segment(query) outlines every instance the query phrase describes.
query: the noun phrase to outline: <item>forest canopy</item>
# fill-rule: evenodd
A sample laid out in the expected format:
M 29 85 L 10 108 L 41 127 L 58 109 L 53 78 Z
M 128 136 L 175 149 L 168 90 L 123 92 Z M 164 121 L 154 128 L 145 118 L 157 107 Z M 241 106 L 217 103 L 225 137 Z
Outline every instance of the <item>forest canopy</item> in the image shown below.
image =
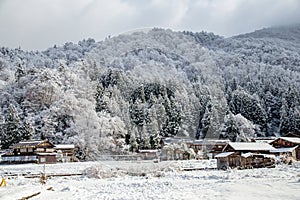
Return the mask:
M 0 48 L 0 131 L 1 148 L 4 149 L 21 140 L 46 138 L 55 144 L 60 143 L 74 143 L 79 149 L 78 156 L 82 159 L 97 159 L 97 155 L 107 153 L 118 153 L 129 150 L 158 148 L 161 137 L 185 136 L 196 139 L 211 138 L 225 138 L 235 141 L 247 141 L 253 137 L 259 137 L 284 135 L 290 132 L 300 132 L 300 25 L 263 29 L 255 32 L 228 38 L 205 32 L 176 32 L 169 30 L 155 28 L 147 32 L 137 32 L 130 35 L 121 35 L 98 42 L 92 39 L 83 40 L 75 44 L 69 42 L 62 46 L 55 46 L 44 51 L 30 52 L 19 49 Z

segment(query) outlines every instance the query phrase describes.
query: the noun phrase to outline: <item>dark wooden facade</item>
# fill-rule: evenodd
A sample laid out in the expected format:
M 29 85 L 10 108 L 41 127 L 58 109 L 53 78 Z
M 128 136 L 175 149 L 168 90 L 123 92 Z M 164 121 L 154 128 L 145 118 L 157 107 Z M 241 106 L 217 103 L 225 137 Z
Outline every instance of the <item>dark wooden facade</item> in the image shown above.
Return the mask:
M 300 132 L 290 132 L 286 134 L 285 133 L 284 137 L 295 137 L 300 138 Z
M 217 163 L 217 168 L 220 169 L 236 168 L 241 169 L 261 168 L 266 167 L 275 167 L 275 157 L 265 154 L 258 154 L 248 153 L 240 155 L 236 152 L 226 152 L 216 155 Z
M 269 144 L 278 149 L 279 148 L 287 148 L 296 147 L 295 150 L 295 158 L 296 160 L 300 160 L 300 138 L 296 137 L 282 137 L 278 138 Z
M 56 163 L 57 159 L 56 158 L 56 153 L 37 153 L 37 163 L 40 164 L 44 164 L 42 163 L 48 164 L 52 164 Z
M 2 163 L 56 163 L 56 154 L 54 151 L 54 145 L 47 140 L 40 140 L 38 141 L 26 141 L 20 142 L 14 145 L 11 153 L 8 153 L 2 156 Z

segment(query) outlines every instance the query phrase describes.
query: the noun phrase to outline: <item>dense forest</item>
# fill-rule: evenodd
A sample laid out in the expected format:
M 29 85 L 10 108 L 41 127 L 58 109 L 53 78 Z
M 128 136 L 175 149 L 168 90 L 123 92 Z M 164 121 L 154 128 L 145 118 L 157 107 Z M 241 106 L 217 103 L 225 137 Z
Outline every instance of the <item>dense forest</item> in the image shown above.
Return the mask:
M 157 28 L 147 31 L 111 37 L 99 42 L 92 39 L 83 40 L 75 44 L 69 42 L 62 46 L 55 46 L 44 51 L 29 52 L 19 49 L 0 48 L 0 131 L 1 148 L 5 149 L 16 142 L 26 139 L 48 139 L 54 143 L 74 143 L 79 149 L 77 157 L 87 160 L 96 159 L 99 154 L 118 153 L 140 149 L 159 148 L 160 137 L 189 137 L 197 139 L 210 138 L 226 138 L 232 141 L 247 141 L 253 137 L 259 137 L 285 135 L 289 132 L 300 132 L 300 25 L 268 28 L 249 33 L 228 38 L 205 32 L 178 32 Z

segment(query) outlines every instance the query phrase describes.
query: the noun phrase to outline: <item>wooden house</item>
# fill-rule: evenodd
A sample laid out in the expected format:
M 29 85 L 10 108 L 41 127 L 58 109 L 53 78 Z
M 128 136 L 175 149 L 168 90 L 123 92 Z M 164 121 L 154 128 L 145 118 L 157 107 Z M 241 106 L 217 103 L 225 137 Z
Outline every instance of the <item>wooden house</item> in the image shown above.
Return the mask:
M 221 153 L 215 156 L 215 157 L 217 160 L 217 168 L 220 169 L 228 169 L 229 167 L 236 166 L 235 161 L 237 156 L 238 155 L 234 153 L 236 152 L 224 152 L 222 153 Z
M 275 155 L 280 157 L 282 162 L 287 163 L 293 162 L 293 160 L 297 160 L 297 153 L 296 149 L 297 150 L 299 146 L 294 146 L 296 147 L 279 148 L 275 149 L 276 150 L 271 150 L 271 154 L 272 153 Z
M 275 157 L 274 155 L 266 154 L 246 153 L 244 153 L 240 155 L 236 152 L 224 152 L 215 156 L 217 160 L 217 168 L 220 169 L 236 168 L 241 169 L 259 168 L 266 167 L 274 167 L 275 165 Z
M 56 154 L 54 151 L 54 145 L 47 140 L 37 140 L 35 141 L 23 141 L 16 144 L 12 146 L 12 151 L 2 156 L 2 162 L 5 163 L 56 163 Z
M 203 153 L 207 154 L 206 158 L 215 158 L 215 154 L 216 155 L 222 152 L 223 152 L 224 147 L 231 141 L 227 140 L 213 140 L 209 139 L 209 140 L 204 139 L 202 140 L 195 140 L 187 141 L 187 147 L 193 149 L 196 154 L 198 154 L 199 151 Z
M 165 137 L 167 138 L 162 138 L 160 144 L 161 144 L 161 148 L 160 159 L 163 160 L 179 160 L 188 159 L 187 156 L 185 156 L 188 149 L 186 144 L 191 141 L 193 140 L 188 137 Z
M 154 150 L 148 149 L 146 150 L 139 150 L 139 155 L 142 160 L 153 160 L 157 159 L 157 161 L 159 157 L 159 153 L 158 150 Z
M 248 168 L 252 168 L 267 167 L 274 166 L 275 162 L 275 155 L 270 155 L 270 151 L 274 150 L 276 149 L 267 143 L 258 143 L 230 142 L 225 146 L 223 150 L 224 152 L 217 155 L 215 157 L 217 160 L 217 169 L 238 168 L 243 169 Z
M 293 159 L 300 160 L 300 138 L 296 137 L 280 137 L 278 138 L 272 142 L 270 144 L 277 149 L 279 149 L 280 152 L 280 149 L 284 148 L 288 148 L 297 147 L 293 150 L 294 152 L 294 156 L 292 152 Z M 287 150 L 289 149 L 285 149 Z
M 56 157 L 58 162 L 74 162 L 75 160 L 74 152 L 75 146 L 72 144 L 57 144 L 59 145 L 55 145 L 54 149 L 57 154 Z

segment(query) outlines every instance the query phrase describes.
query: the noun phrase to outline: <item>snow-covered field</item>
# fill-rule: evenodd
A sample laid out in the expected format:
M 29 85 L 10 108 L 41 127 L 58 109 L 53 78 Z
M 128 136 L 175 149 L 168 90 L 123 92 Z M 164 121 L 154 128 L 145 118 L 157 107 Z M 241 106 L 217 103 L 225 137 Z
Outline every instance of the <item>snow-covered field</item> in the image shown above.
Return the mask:
M 300 199 L 300 162 L 296 163 L 291 166 L 285 165 L 279 165 L 271 169 L 231 170 L 225 171 L 213 170 L 209 169 L 193 171 L 182 171 L 179 169 L 192 167 L 203 168 L 210 168 L 215 167 L 215 160 L 211 161 L 172 161 L 155 163 L 150 161 L 146 162 L 113 161 L 97 162 L 72 163 L 45 165 L 46 174 L 50 174 L 83 173 L 83 175 L 59 177 L 50 177 L 43 186 L 39 181 L 39 178 L 26 178 L 23 176 L 14 176 L 9 177 L 6 173 L 17 174 L 36 174 L 44 170 L 44 165 L 27 164 L 23 165 L 0 165 L 0 175 L 6 174 L 7 182 L 7 187 L 0 187 L 0 199 L 20 199 L 38 193 L 39 194 L 29 199 L 121 199 L 232 199 L 273 199 Z

